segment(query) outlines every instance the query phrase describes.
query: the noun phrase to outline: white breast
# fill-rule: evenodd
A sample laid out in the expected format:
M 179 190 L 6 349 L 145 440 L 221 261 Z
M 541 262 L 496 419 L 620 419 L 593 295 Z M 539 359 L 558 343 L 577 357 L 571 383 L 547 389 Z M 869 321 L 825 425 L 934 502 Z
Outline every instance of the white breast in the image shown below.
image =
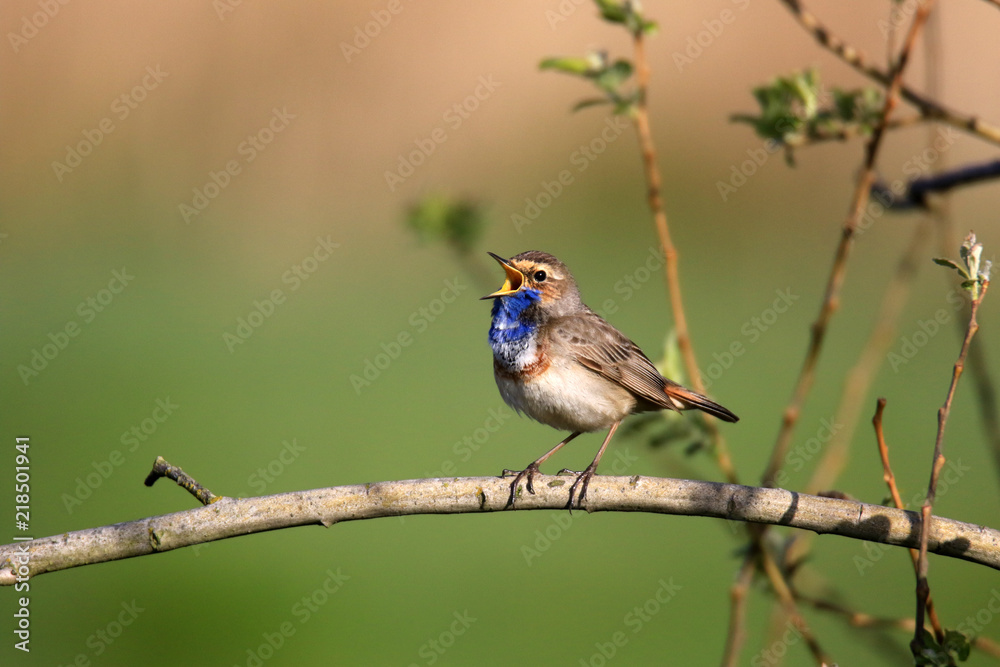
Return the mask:
M 556 362 L 539 374 L 522 382 L 502 373 L 495 373 L 498 388 L 505 402 L 517 411 L 522 412 L 535 420 L 560 430 L 588 432 L 605 429 L 630 414 L 635 406 L 635 400 L 630 392 L 573 361 Z

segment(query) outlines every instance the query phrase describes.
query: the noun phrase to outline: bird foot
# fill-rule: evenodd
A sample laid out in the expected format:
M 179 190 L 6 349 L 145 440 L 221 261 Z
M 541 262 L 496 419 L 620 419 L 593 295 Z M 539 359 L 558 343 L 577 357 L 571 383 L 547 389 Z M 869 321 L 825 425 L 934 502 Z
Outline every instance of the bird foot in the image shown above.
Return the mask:
M 514 479 L 510 486 L 510 493 L 506 507 L 515 508 L 515 505 L 518 487 L 522 480 L 527 478 L 526 485 L 526 489 L 529 493 L 534 494 L 533 482 L 533 478 L 535 474 L 539 473 L 539 467 L 536 461 L 521 471 L 517 471 L 506 469 L 503 470 L 501 477 L 504 478 L 514 475 Z
M 580 487 L 579 495 L 576 498 L 576 505 L 577 509 L 583 509 L 583 504 L 591 478 L 595 475 L 596 466 L 592 464 L 579 474 L 576 480 L 570 488 L 569 497 L 566 507 L 571 511 L 574 504 L 574 496 L 578 487 Z

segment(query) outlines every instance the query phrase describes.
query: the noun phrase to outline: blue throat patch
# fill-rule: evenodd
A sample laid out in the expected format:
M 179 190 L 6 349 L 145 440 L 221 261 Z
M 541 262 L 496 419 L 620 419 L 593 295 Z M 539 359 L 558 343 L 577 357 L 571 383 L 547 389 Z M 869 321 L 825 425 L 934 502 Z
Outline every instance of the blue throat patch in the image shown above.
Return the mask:
M 513 366 L 520 353 L 527 349 L 539 325 L 525 312 L 532 306 L 540 302 L 541 294 L 538 290 L 525 289 L 508 296 L 495 298 L 492 308 L 492 321 L 489 333 L 489 341 L 496 358 L 507 366 Z

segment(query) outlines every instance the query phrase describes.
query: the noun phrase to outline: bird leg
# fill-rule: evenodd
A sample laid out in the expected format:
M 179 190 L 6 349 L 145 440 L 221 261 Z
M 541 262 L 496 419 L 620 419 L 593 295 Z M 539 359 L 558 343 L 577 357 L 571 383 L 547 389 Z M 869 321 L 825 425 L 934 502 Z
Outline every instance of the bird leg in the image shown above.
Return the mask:
M 510 495 L 508 500 L 507 507 L 514 508 L 517 488 L 522 479 L 527 478 L 526 488 L 529 493 L 534 494 L 533 483 L 533 478 L 536 473 L 539 473 L 539 466 L 569 442 L 581 434 L 581 432 L 574 432 L 542 456 L 530 464 L 523 471 L 517 471 L 506 469 L 502 472 L 501 477 L 507 477 L 511 475 L 516 475 L 510 487 Z
M 621 420 L 612 425 L 607 436 L 597 454 L 591 464 L 578 476 L 576 480 L 570 488 L 569 499 L 567 504 L 567 508 L 572 510 L 574 498 L 574 494 L 578 486 L 582 484 L 577 500 L 577 507 L 581 509 L 591 479 L 594 475 L 601 459 L 612 437 L 621 423 Z

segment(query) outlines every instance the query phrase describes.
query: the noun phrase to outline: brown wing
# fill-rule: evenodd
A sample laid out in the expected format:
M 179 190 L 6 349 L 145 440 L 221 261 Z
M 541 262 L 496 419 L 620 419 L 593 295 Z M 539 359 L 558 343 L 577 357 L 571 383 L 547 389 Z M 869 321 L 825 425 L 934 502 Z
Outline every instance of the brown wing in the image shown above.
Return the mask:
M 558 319 L 549 324 L 552 343 L 569 354 L 581 364 L 634 393 L 638 397 L 663 408 L 677 409 L 681 407 L 671 400 L 665 391 L 666 386 L 675 384 L 664 378 L 636 344 L 595 313 L 587 311 L 586 315 L 577 315 Z
M 696 408 L 729 422 L 738 421 L 738 417 L 725 407 L 662 376 L 654 365 L 636 344 L 599 316 L 588 309 L 585 314 L 556 319 L 549 324 L 552 343 L 587 368 L 631 391 L 640 401 L 656 407 L 677 410 Z

